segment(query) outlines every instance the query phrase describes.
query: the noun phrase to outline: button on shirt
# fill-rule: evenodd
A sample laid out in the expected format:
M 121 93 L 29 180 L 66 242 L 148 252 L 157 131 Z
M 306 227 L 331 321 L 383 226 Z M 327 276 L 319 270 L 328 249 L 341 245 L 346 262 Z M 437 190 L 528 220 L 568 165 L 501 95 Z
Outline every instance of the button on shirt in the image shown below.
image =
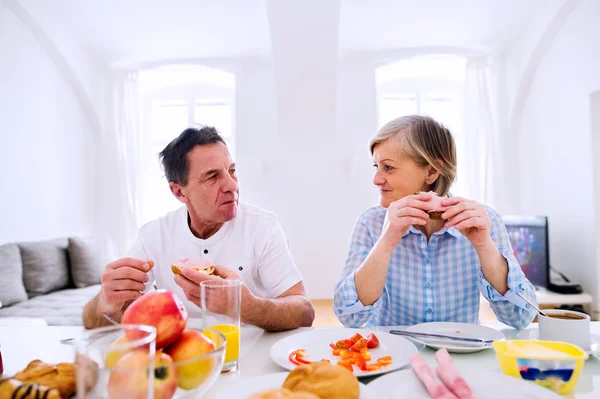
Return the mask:
M 364 261 L 381 234 L 386 212 L 385 208 L 378 206 L 369 209 L 361 215 L 354 230 L 342 278 L 336 286 L 334 298 L 334 311 L 344 326 L 352 327 L 382 325 L 411 325 L 425 322 L 446 321 L 478 323 L 480 292 L 490 303 L 492 309 L 500 321 L 516 328 L 524 328 L 535 318 L 535 310 L 515 293 L 520 292 L 533 302 L 537 302 L 534 288 L 526 278 L 514 255 L 505 227 L 499 214 L 486 206 L 491 222 L 490 236 L 508 263 L 508 291 L 503 296 L 492 287 L 483 275 L 478 255 L 470 241 L 454 228 L 444 228 L 427 239 L 423 233 L 412 226 L 407 231 L 391 255 L 386 282 L 381 296 L 373 305 L 364 306 L 358 298 L 354 277 L 355 271 Z

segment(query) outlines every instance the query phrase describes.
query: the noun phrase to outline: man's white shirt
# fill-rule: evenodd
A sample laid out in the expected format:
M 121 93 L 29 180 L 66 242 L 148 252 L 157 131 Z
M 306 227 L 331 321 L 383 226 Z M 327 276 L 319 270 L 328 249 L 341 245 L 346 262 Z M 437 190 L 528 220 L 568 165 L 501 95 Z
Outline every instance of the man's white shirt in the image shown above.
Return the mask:
M 158 219 L 144 225 L 139 231 L 137 239 L 130 250 L 128 256 L 143 260 L 152 260 L 156 263 L 149 274 L 150 280 L 147 291 L 153 282 L 160 289 L 166 289 L 175 293 L 181 298 L 191 316 L 200 315 L 200 309 L 186 299 L 182 289 L 174 281 L 174 276 L 170 266 L 185 258 L 193 259 L 204 258 L 208 259 L 215 265 L 224 266 L 236 272 L 252 293 L 260 297 L 269 298 L 276 298 L 301 281 L 302 277 L 294 262 L 288 247 L 286 237 L 274 213 L 266 211 L 258 207 L 240 202 L 236 217 L 222 226 L 217 233 L 205 240 L 195 237 L 189 228 L 187 207 L 183 206 Z

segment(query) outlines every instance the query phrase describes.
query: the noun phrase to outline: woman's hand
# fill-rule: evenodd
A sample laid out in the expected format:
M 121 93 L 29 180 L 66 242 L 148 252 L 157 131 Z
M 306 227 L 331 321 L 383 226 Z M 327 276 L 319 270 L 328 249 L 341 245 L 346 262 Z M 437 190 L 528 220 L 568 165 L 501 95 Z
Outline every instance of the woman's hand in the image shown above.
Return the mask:
M 431 193 L 423 193 L 415 195 L 409 195 L 391 203 L 387 210 L 387 217 L 388 221 L 384 228 L 380 241 L 391 247 L 393 247 L 399 243 L 404 233 L 408 230 L 411 225 L 426 225 L 429 218 L 427 211 L 433 210 L 433 204 L 429 201 L 433 198 Z
M 472 244 L 475 248 L 482 247 L 491 240 L 490 233 L 491 221 L 483 205 L 474 201 L 458 197 L 454 197 L 443 200 L 441 205 L 451 207 L 442 214 L 442 218 L 446 220 L 445 227 L 449 228 L 453 227 L 462 233 Z

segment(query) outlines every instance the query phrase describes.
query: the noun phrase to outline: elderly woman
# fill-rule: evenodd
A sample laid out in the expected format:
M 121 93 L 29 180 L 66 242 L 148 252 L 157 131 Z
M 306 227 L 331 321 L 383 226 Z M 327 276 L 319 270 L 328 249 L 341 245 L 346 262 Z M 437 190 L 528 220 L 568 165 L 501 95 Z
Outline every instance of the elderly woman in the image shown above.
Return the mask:
M 440 200 L 438 196 L 446 197 L 456 175 L 456 161 L 455 144 L 450 131 L 429 117 L 421 116 L 405 116 L 386 123 L 371 141 L 370 146 L 376 171 L 373 181 L 380 191 L 380 204 L 365 211 L 356 223 L 342 277 L 335 288 L 334 303 L 336 315 L 345 326 L 355 327 L 367 325 L 411 325 L 424 322 L 445 321 L 478 323 L 480 293 L 489 301 L 494 312 L 501 322 L 520 329 L 526 327 L 535 316 L 535 310 L 516 294 L 520 293 L 536 303 L 535 290 L 523 273 L 513 253 L 506 230 L 499 214 L 490 208 L 471 200 L 455 197 L 447 197 L 441 201 L 442 216 L 438 221 L 427 213 L 438 209 Z

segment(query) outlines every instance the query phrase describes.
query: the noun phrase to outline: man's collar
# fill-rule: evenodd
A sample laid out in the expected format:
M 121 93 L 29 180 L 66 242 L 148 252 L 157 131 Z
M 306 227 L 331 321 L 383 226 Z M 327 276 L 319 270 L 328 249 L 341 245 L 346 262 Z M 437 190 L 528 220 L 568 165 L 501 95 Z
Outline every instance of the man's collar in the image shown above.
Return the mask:
M 450 234 L 452 236 L 457 238 L 461 236 L 461 233 L 453 227 L 449 228 L 444 227 L 440 230 L 432 235 L 442 235 L 446 233 Z M 423 234 L 422 232 L 418 230 L 412 225 L 411 225 L 407 231 L 403 234 L 403 238 L 410 233 L 415 234 Z

